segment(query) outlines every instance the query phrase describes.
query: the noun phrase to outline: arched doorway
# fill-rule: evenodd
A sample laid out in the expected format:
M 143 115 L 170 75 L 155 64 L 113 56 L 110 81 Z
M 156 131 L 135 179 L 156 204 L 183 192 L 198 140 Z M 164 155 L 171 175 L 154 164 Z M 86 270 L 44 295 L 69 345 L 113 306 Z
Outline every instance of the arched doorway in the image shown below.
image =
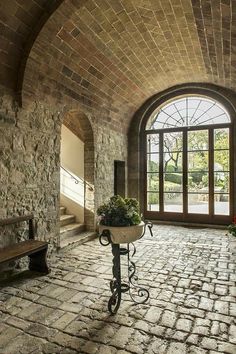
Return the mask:
M 72 177 L 70 189 L 74 185 L 79 190 L 77 201 L 76 201 L 78 209 L 82 207 L 83 216 L 83 220 L 86 231 L 95 231 L 94 198 L 94 139 L 92 126 L 88 117 L 83 112 L 76 110 L 70 110 L 64 117 L 63 124 L 70 132 L 74 134 L 79 142 L 77 145 L 73 145 L 75 149 L 73 152 L 73 146 L 67 155 L 71 153 L 70 160 L 74 157 L 73 163 L 75 165 L 83 164 L 79 170 L 84 170 L 82 175 L 75 173 L 76 169 L 72 171 L 69 164 L 64 165 L 63 173 L 68 175 L 69 179 Z M 69 143 L 70 148 L 73 142 L 69 135 Z M 83 195 L 83 201 L 79 202 L 79 198 Z M 73 190 L 71 190 L 71 194 L 73 195 Z M 80 156 L 82 152 L 84 156 Z M 76 160 L 76 164 L 74 162 Z
M 232 220 L 233 210 L 233 136 L 231 118 L 225 107 L 215 99 L 202 95 L 188 94 L 177 96 L 163 103 L 154 109 L 147 118 L 145 127 L 142 132 L 142 151 L 144 182 L 144 216 L 151 219 L 191 222 L 226 224 Z

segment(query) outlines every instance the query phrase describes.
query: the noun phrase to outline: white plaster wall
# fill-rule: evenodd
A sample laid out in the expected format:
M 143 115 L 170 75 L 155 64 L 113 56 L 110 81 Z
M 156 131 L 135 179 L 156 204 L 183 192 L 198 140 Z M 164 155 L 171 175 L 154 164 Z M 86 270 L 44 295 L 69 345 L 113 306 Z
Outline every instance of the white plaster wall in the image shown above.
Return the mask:
M 61 165 L 74 174 L 79 177 L 84 178 L 84 143 L 74 134 L 66 127 L 62 124 L 61 135 Z
M 74 134 L 66 127 L 62 124 L 61 135 L 61 166 L 62 166 L 69 171 L 74 175 L 81 178 L 83 181 L 84 177 L 84 143 Z M 63 193 L 60 193 L 60 199 L 61 205 L 66 207 L 66 213 L 76 215 L 76 222 L 84 222 L 84 194 L 83 197 L 83 202 L 77 202 Z M 76 190 L 78 186 L 73 182 L 73 178 L 71 180 L 69 188 L 73 188 Z M 62 192 L 62 185 L 61 190 Z

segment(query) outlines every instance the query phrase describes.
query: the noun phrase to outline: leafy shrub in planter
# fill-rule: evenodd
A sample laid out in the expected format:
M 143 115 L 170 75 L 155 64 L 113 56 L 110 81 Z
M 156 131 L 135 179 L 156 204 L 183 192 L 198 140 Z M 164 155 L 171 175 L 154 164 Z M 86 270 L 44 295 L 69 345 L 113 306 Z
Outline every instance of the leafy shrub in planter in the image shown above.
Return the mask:
M 100 206 L 97 210 L 97 214 L 100 218 L 100 224 L 108 226 L 127 226 L 138 225 L 141 221 L 141 217 L 139 213 L 139 204 L 137 200 L 133 198 L 123 198 L 118 195 L 114 195 L 116 196 L 112 196 L 108 202 Z
M 234 216 L 233 221 L 233 223 L 228 226 L 228 229 L 229 233 L 236 237 L 236 216 Z

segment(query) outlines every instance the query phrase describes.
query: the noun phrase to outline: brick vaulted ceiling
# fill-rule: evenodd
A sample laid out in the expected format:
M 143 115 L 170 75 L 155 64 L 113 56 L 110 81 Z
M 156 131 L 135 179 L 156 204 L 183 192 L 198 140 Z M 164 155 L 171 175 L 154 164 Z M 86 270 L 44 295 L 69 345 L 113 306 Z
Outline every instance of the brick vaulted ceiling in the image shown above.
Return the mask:
M 236 90 L 236 0 L 230 0 L 22 0 L 0 0 L 0 84 L 18 92 L 22 90 L 27 97 L 44 94 L 63 100 L 64 95 L 104 117 L 105 122 L 115 129 L 127 128 L 134 112 L 150 96 L 176 84 L 191 82 L 204 82 L 213 83 Z

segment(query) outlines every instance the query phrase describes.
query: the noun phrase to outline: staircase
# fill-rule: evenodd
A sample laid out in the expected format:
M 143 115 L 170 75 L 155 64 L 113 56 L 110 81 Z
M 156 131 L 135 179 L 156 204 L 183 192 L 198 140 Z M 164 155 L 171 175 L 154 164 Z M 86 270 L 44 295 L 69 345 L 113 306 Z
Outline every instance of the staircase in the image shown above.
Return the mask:
M 89 241 L 95 238 L 97 234 L 93 231 L 85 231 L 85 225 L 81 223 L 77 223 L 76 221 L 76 217 L 74 215 L 66 214 L 66 208 L 62 206 L 60 208 L 60 242 L 59 249 L 72 248 L 76 247 L 78 245 Z

